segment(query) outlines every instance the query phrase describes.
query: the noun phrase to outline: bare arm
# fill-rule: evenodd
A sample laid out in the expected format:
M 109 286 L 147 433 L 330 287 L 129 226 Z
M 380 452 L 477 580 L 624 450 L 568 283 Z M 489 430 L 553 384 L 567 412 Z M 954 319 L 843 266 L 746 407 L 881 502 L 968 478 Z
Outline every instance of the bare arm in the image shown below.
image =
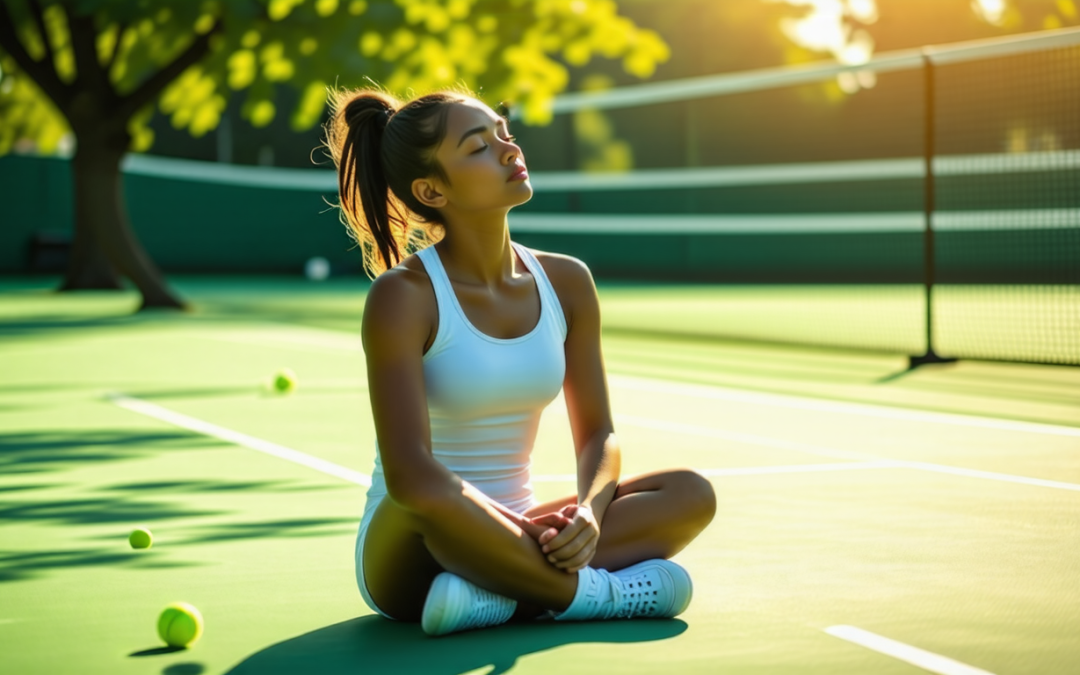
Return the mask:
M 594 282 L 585 264 L 571 258 L 547 256 L 551 261 L 552 277 L 567 316 L 568 331 L 565 345 L 566 371 L 563 388 L 577 457 L 578 504 L 565 512 L 573 521 L 556 535 L 552 529 L 539 540 L 552 563 L 568 572 L 575 572 L 588 564 L 595 552 L 604 515 L 615 494 L 621 469 L 621 452 L 614 432 L 600 342 L 600 309 Z
M 367 366 L 370 401 L 389 497 L 405 509 L 421 508 L 426 500 L 437 498 L 447 490 L 461 490 L 461 480 L 434 459 L 431 449 L 431 437 L 422 367 L 422 355 L 432 329 L 432 313 L 425 310 L 433 301 L 427 297 L 430 293 L 424 286 L 428 280 L 421 273 L 402 267 L 386 271 L 373 284 L 365 302 L 362 333 Z
M 431 435 L 423 376 L 422 357 L 425 346 L 432 337 L 433 328 L 430 285 L 426 277 L 404 266 L 386 272 L 374 283 L 366 300 L 362 333 L 367 365 L 370 398 L 388 494 L 393 501 L 407 510 L 418 510 L 430 507 L 438 500 L 463 491 L 467 483 L 436 460 L 431 451 Z M 545 524 L 535 523 L 491 500 L 486 500 L 504 516 L 536 540 L 547 528 Z

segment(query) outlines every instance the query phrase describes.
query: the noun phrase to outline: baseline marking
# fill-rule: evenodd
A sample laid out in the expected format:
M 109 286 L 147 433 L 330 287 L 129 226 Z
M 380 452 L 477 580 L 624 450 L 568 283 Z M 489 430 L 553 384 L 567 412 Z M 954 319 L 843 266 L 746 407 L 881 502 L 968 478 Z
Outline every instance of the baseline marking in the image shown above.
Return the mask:
M 777 407 L 858 415 L 872 417 L 945 424 L 1080 438 L 1080 428 L 1049 424 L 1013 421 L 969 415 L 912 410 L 871 404 L 837 402 L 789 395 L 761 393 L 708 385 L 686 384 L 631 376 L 612 375 L 608 378 L 612 385 L 622 388 L 666 394 L 672 394 Z
M 371 487 L 371 478 L 367 475 L 311 455 L 182 414 L 154 404 L 119 393 L 110 393 L 105 396 L 117 406 L 194 432 L 213 437 L 295 463 L 362 486 Z
M 911 664 L 928 671 L 942 675 L 994 675 L 988 671 L 977 668 L 938 654 L 917 648 L 876 634 L 853 626 L 838 625 L 824 629 L 826 633 L 869 649 Z
M 731 441 L 842 459 L 857 460 L 864 464 L 879 464 L 879 468 L 904 468 L 1012 483 L 1080 492 L 1080 484 L 1048 480 L 923 462 L 885 459 L 867 454 L 834 449 L 808 444 L 737 432 L 730 432 L 706 427 L 624 415 L 615 415 L 616 421 L 640 427 L 683 434 Z

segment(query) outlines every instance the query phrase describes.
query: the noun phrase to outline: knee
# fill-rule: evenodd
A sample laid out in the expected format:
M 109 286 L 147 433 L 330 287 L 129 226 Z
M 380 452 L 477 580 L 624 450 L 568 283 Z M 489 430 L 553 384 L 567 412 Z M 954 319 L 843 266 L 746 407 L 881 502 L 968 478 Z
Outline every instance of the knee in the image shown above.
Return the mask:
M 688 517 L 698 524 L 703 528 L 713 520 L 717 509 L 717 500 L 715 490 L 708 479 L 696 471 L 689 469 L 682 469 L 671 472 L 671 488 L 674 494 L 678 495 L 684 501 Z

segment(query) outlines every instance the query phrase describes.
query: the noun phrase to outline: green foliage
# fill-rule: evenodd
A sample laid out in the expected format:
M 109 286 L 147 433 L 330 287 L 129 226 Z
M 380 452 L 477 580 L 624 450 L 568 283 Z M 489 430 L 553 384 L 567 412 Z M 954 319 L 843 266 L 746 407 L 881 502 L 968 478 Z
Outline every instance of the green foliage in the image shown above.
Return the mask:
M 174 79 L 156 101 L 174 125 L 198 137 L 216 128 L 233 92 L 243 95 L 242 115 L 255 126 L 267 126 L 281 111 L 275 110 L 275 88 L 288 85 L 300 93 L 298 106 L 287 114 L 294 130 L 308 129 L 323 119 L 327 86 L 362 86 L 371 79 L 402 95 L 463 83 L 491 102 L 507 101 L 520 105 L 526 123 L 543 124 L 550 119 L 550 101 L 568 85 L 568 67 L 582 67 L 595 58 L 621 59 L 625 71 L 645 79 L 670 55 L 661 37 L 619 15 L 614 0 L 250 0 L 42 0 L 44 22 L 56 72 L 66 85 L 81 86 L 81 73 L 93 64 L 77 64 L 65 16 L 93 16 L 98 62 L 108 67 L 108 81 L 119 96 L 127 95 L 181 54 L 200 35 L 213 31 L 208 55 Z M 64 118 L 7 54 L 0 51 L 0 154 L 9 151 L 19 138 L 35 140 L 39 151 L 53 151 L 68 127 Z M 36 62 L 48 58 L 45 46 L 29 0 L 1 0 L 11 12 L 21 44 Z M 153 110 L 145 107 L 130 120 L 134 149 L 148 149 L 153 137 L 146 125 Z

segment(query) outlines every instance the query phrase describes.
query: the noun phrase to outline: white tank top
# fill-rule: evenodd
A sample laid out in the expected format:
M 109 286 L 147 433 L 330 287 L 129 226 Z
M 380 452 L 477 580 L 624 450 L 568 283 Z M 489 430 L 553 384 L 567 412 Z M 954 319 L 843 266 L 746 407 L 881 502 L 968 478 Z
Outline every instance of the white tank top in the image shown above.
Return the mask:
M 434 246 L 418 252 L 434 288 L 438 312 L 438 330 L 433 343 L 422 359 L 434 457 L 453 472 L 505 506 L 520 513 L 533 504 L 533 491 L 529 478 L 531 453 L 542 411 L 560 392 L 565 372 L 564 344 L 567 330 L 561 304 L 539 261 L 525 248 L 515 243 L 514 249 L 534 278 L 540 299 L 540 318 L 533 329 L 521 337 L 501 339 L 488 336 L 471 324 L 458 301 Z M 365 510 L 369 513 L 387 492 L 381 461 L 377 453 Z

